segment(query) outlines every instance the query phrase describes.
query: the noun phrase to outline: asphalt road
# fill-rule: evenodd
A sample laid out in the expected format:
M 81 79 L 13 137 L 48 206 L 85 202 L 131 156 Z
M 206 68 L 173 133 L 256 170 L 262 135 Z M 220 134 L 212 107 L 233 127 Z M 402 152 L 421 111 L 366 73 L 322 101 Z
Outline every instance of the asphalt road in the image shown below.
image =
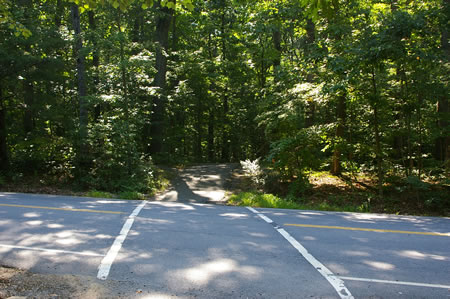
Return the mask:
M 450 219 L 442 218 L 268 209 L 251 209 L 193 202 L 194 198 L 178 201 L 133 201 L 8 193 L 0 193 L 0 264 L 28 269 L 34 272 L 54 274 L 71 274 L 98 277 L 98 281 L 116 289 L 118 296 L 146 298 L 176 296 L 186 298 L 450 298 Z M 180 199 L 186 190 L 176 194 Z

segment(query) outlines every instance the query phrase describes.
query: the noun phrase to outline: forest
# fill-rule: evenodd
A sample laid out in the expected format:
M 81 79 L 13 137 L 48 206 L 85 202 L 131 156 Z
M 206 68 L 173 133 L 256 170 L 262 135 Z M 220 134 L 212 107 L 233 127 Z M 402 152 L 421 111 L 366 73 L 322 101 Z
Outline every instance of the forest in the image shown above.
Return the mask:
M 402 204 L 441 214 L 450 213 L 450 152 L 449 69 L 450 46 L 448 41 L 450 8 L 450 0 L 65 0 L 0 0 L 0 186 L 21 185 L 34 181 L 47 186 L 71 186 L 80 190 L 125 191 L 148 192 L 158 184 L 156 165 L 186 165 L 190 163 L 246 162 L 247 168 L 255 167 L 254 188 L 283 197 L 287 201 L 299 201 L 312 191 L 311 179 L 320 174 L 342 178 L 350 191 L 385 204 L 390 198 L 401 197 Z

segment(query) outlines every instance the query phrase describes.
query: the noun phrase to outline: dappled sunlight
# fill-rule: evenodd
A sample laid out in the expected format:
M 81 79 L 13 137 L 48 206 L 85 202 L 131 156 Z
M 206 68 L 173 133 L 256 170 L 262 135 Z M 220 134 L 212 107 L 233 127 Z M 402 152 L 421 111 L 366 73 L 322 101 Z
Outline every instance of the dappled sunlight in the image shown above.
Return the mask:
M 326 214 L 319 212 L 305 211 L 307 212 L 301 212 L 298 214 L 305 215 L 311 215 L 322 216 L 326 215 Z
M 235 219 L 248 218 L 249 216 L 248 214 L 242 213 L 222 213 L 224 214 L 219 214 L 219 216 L 226 217 L 228 218 Z
M 152 202 L 148 203 L 147 207 L 144 207 L 144 210 L 150 209 L 152 205 L 157 206 L 159 206 L 167 208 L 178 208 L 182 210 L 196 210 L 194 209 L 196 208 L 191 205 L 186 204 L 177 202 Z
M 402 250 L 404 251 L 396 252 L 396 253 L 398 256 L 421 260 L 430 259 L 441 261 L 447 261 L 450 259 L 449 258 L 444 256 L 431 254 L 428 254 L 413 250 Z
M 0 225 L 8 225 L 12 223 L 12 221 L 10 220 L 0 220 Z
M 79 252 L 87 255 L 82 256 L 49 251 L 44 251 L 26 250 L 20 249 L 2 248 L 0 245 L 0 254 L 5 255 L 9 255 L 14 256 L 15 259 L 19 260 L 19 267 L 29 269 L 38 263 L 42 263 L 44 259 L 49 267 L 51 264 L 62 263 L 66 264 L 73 263 L 81 263 L 86 264 L 97 265 L 99 261 L 100 256 L 86 256 L 89 254 L 95 255 L 98 253 L 91 251 L 87 251 Z
M 225 192 L 223 191 L 203 190 L 197 190 L 193 191 L 194 194 L 202 197 L 209 198 L 210 201 L 218 201 L 222 200 L 225 194 Z
M 267 234 L 254 232 L 248 232 L 247 234 L 253 237 L 265 238 L 270 237 Z
M 356 240 L 363 243 L 368 243 L 369 241 L 369 239 L 368 238 L 352 237 L 351 238 L 351 239 Z
M 58 228 L 63 228 L 64 226 L 60 224 L 55 223 L 52 223 L 45 225 L 49 228 L 57 229 Z
M 43 221 L 39 220 L 35 220 L 31 221 L 28 221 L 24 222 L 24 224 L 32 226 L 36 226 L 44 224 L 43 223 Z
M 350 271 L 345 268 L 342 264 L 332 263 L 328 263 L 327 266 L 334 274 L 339 275 L 346 275 L 350 274 Z
M 187 281 L 189 284 L 193 284 L 197 286 L 204 286 L 214 280 L 219 276 L 227 274 L 232 272 L 239 275 L 241 277 L 247 279 L 258 279 L 260 275 L 260 272 L 258 268 L 249 266 L 240 266 L 235 260 L 222 258 L 216 260 L 201 264 L 197 266 L 185 269 L 175 271 L 174 275 L 179 278 L 183 281 Z
M 363 260 L 362 262 L 367 265 L 377 270 L 394 270 L 396 267 L 392 264 L 383 262 L 373 261 Z
M 160 194 L 156 196 L 156 200 L 162 200 L 170 202 L 176 202 L 178 199 L 178 192 L 174 190 L 171 190 L 167 191 L 162 194 Z
M 250 246 L 259 251 L 266 251 L 268 252 L 276 250 L 278 248 L 276 245 L 266 244 L 257 243 L 249 241 L 246 241 L 242 243 L 242 244 Z
M 278 212 L 274 212 L 273 215 L 276 216 L 286 216 L 287 214 L 286 213 Z
M 121 200 L 97 200 L 99 201 L 89 202 L 84 202 L 87 204 L 93 205 L 95 206 L 99 204 L 125 204 L 129 203 L 129 201 Z
M 33 212 L 26 212 L 28 213 L 24 213 L 23 216 L 29 218 L 40 217 L 41 215 L 41 213 Z
M 354 256 L 367 257 L 371 256 L 368 252 L 364 251 L 345 250 L 344 252 L 343 250 L 343 254 L 349 256 Z
M 174 224 L 175 222 L 175 221 L 164 219 L 150 218 L 142 217 L 144 216 L 139 216 L 139 220 L 141 223 L 150 224 Z

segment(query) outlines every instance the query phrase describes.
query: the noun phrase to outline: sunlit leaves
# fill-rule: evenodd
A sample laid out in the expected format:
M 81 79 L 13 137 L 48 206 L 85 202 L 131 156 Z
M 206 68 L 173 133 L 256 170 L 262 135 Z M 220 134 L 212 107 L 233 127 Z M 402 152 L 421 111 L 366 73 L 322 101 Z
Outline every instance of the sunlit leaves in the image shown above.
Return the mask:
M 22 36 L 26 38 L 30 37 L 32 35 L 31 31 L 18 21 L 14 20 L 11 14 L 10 10 L 12 9 L 12 5 L 10 1 L 8 0 L 0 0 L 0 24 L 4 23 L 7 24 L 9 29 L 11 29 L 16 37 Z
M 74 3 L 80 6 L 80 11 L 82 12 L 87 9 L 96 9 L 99 5 L 103 5 L 108 4 L 117 9 L 124 11 L 128 10 L 133 3 L 139 3 L 143 9 L 146 9 L 152 7 L 154 3 L 154 0 L 67 0 Z M 178 0 L 176 3 L 182 5 L 185 9 L 189 10 L 193 10 L 194 6 L 191 0 Z M 175 10 L 176 6 L 175 2 L 171 0 L 161 0 L 159 5 Z

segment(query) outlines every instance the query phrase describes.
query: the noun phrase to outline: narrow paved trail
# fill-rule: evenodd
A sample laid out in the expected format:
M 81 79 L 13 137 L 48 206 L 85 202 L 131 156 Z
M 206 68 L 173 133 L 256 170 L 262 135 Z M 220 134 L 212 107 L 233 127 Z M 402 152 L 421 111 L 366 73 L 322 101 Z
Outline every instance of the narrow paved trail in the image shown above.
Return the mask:
M 237 164 L 227 163 L 229 164 L 211 164 L 192 166 L 177 171 L 177 177 L 173 180 L 171 188 L 162 194 L 156 196 L 156 200 L 172 202 L 209 203 L 224 203 L 226 195 L 226 181 L 230 178 L 232 171 L 239 165 Z

